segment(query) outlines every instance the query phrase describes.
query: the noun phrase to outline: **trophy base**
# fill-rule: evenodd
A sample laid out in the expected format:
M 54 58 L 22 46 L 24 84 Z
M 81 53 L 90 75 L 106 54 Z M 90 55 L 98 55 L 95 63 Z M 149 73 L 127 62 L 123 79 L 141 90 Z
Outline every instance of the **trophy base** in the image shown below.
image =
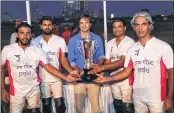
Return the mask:
M 81 76 L 82 81 L 87 82 L 91 82 L 96 79 L 97 79 L 98 76 L 94 74 L 88 74 L 89 71 L 93 69 L 84 69 L 84 74 L 82 75 Z

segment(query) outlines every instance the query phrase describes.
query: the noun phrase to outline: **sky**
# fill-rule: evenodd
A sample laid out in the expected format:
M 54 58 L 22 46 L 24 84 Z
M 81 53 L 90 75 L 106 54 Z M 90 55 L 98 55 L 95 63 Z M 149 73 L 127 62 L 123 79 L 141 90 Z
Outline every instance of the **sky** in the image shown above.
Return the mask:
M 174 14 L 174 2 L 172 1 L 107 1 L 107 13 L 109 14 L 113 14 L 116 16 L 130 16 L 139 11 L 141 11 L 141 9 L 149 9 L 150 13 L 153 14 Z M 23 20 L 26 20 L 26 11 L 25 6 L 26 8 L 25 1 L 1 1 L 1 15 L 3 12 L 7 12 L 13 16 L 14 16 Z M 61 2 L 59 1 L 38 1 L 34 3 L 39 5 L 39 8 L 42 13 L 46 16 L 59 16 L 61 13 Z M 97 12 L 99 12 L 99 10 L 103 8 L 103 2 L 101 1 L 91 1 L 90 4 L 91 9 L 92 9 Z M 35 2 L 34 1 L 30 1 L 30 4 L 32 4 Z

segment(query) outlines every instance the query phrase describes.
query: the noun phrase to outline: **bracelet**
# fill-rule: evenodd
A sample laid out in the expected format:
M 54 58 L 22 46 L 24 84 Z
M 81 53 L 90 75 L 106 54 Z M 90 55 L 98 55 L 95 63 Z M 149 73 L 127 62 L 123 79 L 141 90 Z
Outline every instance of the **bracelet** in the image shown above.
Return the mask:
M 6 88 L 4 88 L 4 87 L 0 89 L 2 90 Z

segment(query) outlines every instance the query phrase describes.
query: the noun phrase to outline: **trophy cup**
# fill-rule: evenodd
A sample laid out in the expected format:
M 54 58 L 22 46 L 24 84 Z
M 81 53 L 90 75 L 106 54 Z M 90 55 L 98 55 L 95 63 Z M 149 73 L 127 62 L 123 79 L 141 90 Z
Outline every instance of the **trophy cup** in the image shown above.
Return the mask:
M 90 82 L 98 77 L 97 75 L 93 74 L 88 74 L 89 71 L 92 70 L 91 65 L 92 67 L 93 59 L 94 45 L 95 40 L 89 39 L 90 38 L 85 38 L 85 39 L 81 41 L 82 48 L 84 59 L 84 73 L 81 77 L 82 80 L 86 82 Z

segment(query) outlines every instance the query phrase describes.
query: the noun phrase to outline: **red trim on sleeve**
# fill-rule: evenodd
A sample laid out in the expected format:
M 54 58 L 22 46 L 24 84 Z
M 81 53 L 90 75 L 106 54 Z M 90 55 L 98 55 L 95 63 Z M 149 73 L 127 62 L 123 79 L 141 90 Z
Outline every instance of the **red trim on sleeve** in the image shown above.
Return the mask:
M 128 64 L 128 68 L 129 67 L 133 68 L 133 62 L 131 58 L 130 59 Z
M 161 79 L 160 84 L 161 82 L 161 101 L 164 101 L 166 97 L 166 67 L 161 58 L 160 65 L 160 69 Z
M 5 66 L 7 65 L 7 60 L 4 62 L 5 63 L 0 65 Z
M 14 90 L 15 90 L 13 83 L 13 79 L 11 74 L 11 70 L 10 63 L 7 59 L 6 63 L 7 63 L 9 78 L 10 84 L 10 95 L 14 96 L 15 94 Z
M 37 82 L 40 83 L 41 83 L 41 79 L 39 75 L 39 65 L 36 69 L 37 77 Z
M 45 64 L 41 61 L 39 63 L 43 68 Z
M 134 69 L 129 76 L 128 81 L 129 79 L 129 86 L 133 85 L 134 79 Z
M 134 72 L 134 69 L 129 76 L 128 81 L 129 79 L 129 86 L 133 85 L 134 79 L 134 74 L 133 76 Z M 132 68 L 133 68 L 133 62 L 131 58 L 130 59 L 127 67 Z

